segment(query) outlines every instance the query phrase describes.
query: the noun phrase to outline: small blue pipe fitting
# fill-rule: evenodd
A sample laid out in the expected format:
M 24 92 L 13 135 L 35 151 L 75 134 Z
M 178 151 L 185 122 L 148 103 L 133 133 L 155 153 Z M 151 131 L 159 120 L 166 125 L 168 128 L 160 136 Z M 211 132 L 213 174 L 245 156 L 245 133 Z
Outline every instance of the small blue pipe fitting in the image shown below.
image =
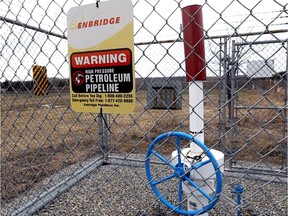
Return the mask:
M 241 200 L 241 195 L 244 191 L 244 186 L 243 188 L 241 184 L 237 184 L 236 188 L 234 189 L 236 190 L 231 190 L 231 193 L 233 193 L 237 194 L 237 200 L 238 208 L 238 212 L 237 216 L 242 216 L 241 209 L 240 210 Z

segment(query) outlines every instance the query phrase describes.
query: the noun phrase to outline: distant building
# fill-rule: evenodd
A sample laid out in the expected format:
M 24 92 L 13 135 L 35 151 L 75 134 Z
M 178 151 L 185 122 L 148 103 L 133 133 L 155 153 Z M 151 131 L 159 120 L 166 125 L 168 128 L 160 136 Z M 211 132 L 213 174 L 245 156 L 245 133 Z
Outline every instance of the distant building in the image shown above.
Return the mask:
M 258 60 L 248 61 L 247 65 L 246 76 L 250 78 L 266 78 L 270 77 L 271 78 L 276 73 L 274 69 L 274 60 L 272 59 L 268 60 Z

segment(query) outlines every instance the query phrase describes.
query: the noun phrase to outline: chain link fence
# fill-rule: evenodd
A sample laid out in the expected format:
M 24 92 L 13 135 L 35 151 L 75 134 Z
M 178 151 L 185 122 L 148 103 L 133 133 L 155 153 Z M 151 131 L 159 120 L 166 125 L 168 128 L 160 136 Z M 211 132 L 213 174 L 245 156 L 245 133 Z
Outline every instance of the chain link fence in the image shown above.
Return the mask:
M 133 0 L 135 53 L 136 95 L 136 107 L 133 113 L 125 115 L 120 114 L 77 113 L 71 110 L 69 90 L 69 65 L 67 53 L 67 12 L 71 7 L 96 2 L 92 1 L 41 1 L 4 0 L 0 2 L 1 54 L 1 215 L 177 215 L 173 209 L 167 208 L 153 192 L 146 177 L 145 165 L 147 161 L 145 155 L 150 144 L 159 135 L 169 131 L 182 131 L 189 134 L 190 109 L 195 109 L 189 103 L 189 83 L 185 81 L 185 63 L 181 9 L 190 2 L 179 0 Z M 287 73 L 288 68 L 287 41 L 288 14 L 286 0 L 257 1 L 233 0 L 229 1 L 202 1 L 205 43 L 207 79 L 204 83 L 204 123 L 205 144 L 211 149 L 216 149 L 226 154 L 223 168 L 223 183 L 219 201 L 209 214 L 214 215 L 287 215 Z M 187 147 L 190 143 L 182 139 L 177 141 L 169 138 L 161 142 L 155 151 L 164 156 L 165 160 L 159 156 L 151 165 L 151 171 L 156 179 L 162 179 L 170 173 L 170 157 L 180 141 Z M 173 180 L 163 182 L 159 189 L 164 197 L 177 207 L 179 203 L 178 184 Z M 182 208 L 186 208 L 187 200 L 183 198 Z

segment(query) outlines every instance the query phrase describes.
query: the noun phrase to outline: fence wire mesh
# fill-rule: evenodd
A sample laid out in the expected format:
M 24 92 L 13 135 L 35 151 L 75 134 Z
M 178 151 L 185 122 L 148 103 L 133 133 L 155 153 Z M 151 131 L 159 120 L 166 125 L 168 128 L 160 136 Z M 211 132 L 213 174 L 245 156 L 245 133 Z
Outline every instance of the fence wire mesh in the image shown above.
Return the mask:
M 175 209 L 167 208 L 153 192 L 146 177 L 145 164 L 145 155 L 150 144 L 157 136 L 168 131 L 182 131 L 190 134 L 189 123 L 192 108 L 189 102 L 189 88 L 195 81 L 185 82 L 186 77 L 181 8 L 192 2 L 177 0 L 133 0 L 136 86 L 136 107 L 133 113 L 125 115 L 119 114 L 77 113 L 71 109 L 69 90 L 69 65 L 67 51 L 67 11 L 72 7 L 96 2 L 92 1 L 61 1 L 5 0 L 0 2 L 1 54 L 1 215 L 178 215 L 175 211 L 180 204 L 177 178 L 161 182 L 159 188 L 164 198 L 176 205 Z M 204 100 L 204 125 L 205 143 L 209 149 L 216 149 L 225 153 L 225 162 L 223 166 L 223 184 L 219 201 L 209 215 L 287 215 L 287 115 L 288 15 L 286 0 L 267 0 L 250 1 L 246 0 L 214 1 L 198 1 L 203 11 L 207 79 L 203 84 Z M 163 179 L 171 174 L 170 160 L 171 154 L 177 147 L 177 141 L 167 138 L 157 146 L 150 168 L 154 179 Z M 204 179 L 204 184 L 214 193 L 208 182 L 211 176 Z M 186 209 L 188 197 L 183 198 L 182 208 Z M 189 147 L 189 142 L 181 139 L 183 147 Z M 236 185 L 244 187 L 244 191 L 237 192 Z M 241 203 L 237 203 L 237 195 L 241 195 Z M 39 77 L 40 70 L 46 72 Z

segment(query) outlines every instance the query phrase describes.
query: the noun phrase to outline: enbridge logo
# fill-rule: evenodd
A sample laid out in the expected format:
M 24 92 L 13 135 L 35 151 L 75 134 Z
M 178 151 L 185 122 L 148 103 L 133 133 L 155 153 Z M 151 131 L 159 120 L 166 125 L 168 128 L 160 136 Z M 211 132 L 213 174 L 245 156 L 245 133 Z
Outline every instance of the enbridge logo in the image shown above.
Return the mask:
M 85 28 L 95 27 L 99 26 L 110 25 L 119 24 L 120 22 L 120 18 L 119 16 L 117 17 L 113 17 L 109 18 L 99 19 L 87 21 L 78 22 L 77 27 L 78 29 Z
M 107 18 L 90 20 L 84 21 L 84 13 L 78 13 L 74 15 L 73 15 L 71 19 L 70 24 L 69 26 L 71 30 L 77 29 L 81 29 L 95 27 L 102 26 L 119 24 L 121 21 L 120 16 L 113 17 Z

